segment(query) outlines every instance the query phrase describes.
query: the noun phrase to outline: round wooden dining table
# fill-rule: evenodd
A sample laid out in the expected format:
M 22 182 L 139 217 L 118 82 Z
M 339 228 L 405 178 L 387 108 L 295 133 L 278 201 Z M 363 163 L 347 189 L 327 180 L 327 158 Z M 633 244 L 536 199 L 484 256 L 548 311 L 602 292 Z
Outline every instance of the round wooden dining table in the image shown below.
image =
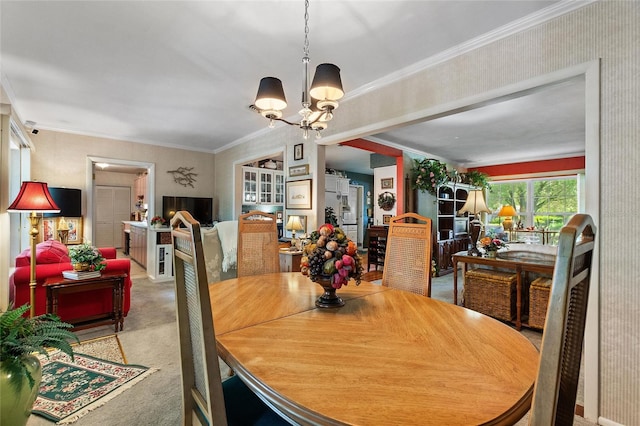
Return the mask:
M 528 339 L 509 326 L 482 314 L 451 304 L 403 291 L 365 282 L 358 286 L 352 281 L 337 292 L 347 303 L 341 308 L 316 308 L 315 301 L 323 289 L 299 273 L 277 273 L 228 280 L 208 285 L 219 355 L 247 385 L 272 407 L 296 423 L 322 425 L 458 425 L 513 424 L 527 412 L 530 406 L 539 357 L 538 351 Z

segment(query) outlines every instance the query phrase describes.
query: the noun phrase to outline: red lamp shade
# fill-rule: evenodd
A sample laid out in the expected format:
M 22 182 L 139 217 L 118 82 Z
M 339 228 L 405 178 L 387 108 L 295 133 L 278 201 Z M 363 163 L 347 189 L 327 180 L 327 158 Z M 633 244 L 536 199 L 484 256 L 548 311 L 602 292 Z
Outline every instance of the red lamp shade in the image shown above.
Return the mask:
M 43 213 L 56 213 L 60 211 L 60 209 L 56 204 L 49 192 L 47 183 L 31 181 L 23 181 L 19 194 L 7 210 L 9 212 L 32 211 Z

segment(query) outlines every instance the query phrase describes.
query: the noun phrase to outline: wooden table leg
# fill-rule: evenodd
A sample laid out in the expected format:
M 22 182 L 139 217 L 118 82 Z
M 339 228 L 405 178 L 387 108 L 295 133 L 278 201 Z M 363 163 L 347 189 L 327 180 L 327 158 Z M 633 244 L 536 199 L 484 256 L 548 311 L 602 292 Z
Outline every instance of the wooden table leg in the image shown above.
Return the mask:
M 516 329 L 521 331 L 521 325 L 522 325 L 521 321 L 522 299 L 522 269 L 519 265 L 516 268 L 517 279 L 516 286 Z
M 53 307 L 52 292 L 51 288 L 47 286 L 46 291 L 46 313 L 52 313 L 53 311 Z
M 457 264 L 457 259 L 453 259 L 453 301 L 454 305 L 457 305 L 457 277 L 458 273 Z

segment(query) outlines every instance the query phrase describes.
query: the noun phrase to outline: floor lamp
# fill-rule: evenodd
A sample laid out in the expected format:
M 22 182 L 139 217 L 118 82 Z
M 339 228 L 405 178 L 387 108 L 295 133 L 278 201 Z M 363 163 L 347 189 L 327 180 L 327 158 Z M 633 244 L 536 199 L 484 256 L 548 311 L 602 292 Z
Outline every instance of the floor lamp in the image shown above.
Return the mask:
M 37 213 L 58 213 L 60 210 L 49 192 L 47 184 L 43 182 L 25 181 L 22 184 L 18 195 L 7 210 L 10 213 L 20 213 L 29 212 L 31 245 L 30 264 L 30 316 L 34 318 L 35 314 L 36 272 L 36 242 L 39 231 L 39 225 L 41 216 Z
M 482 224 L 478 216 L 482 212 L 492 213 L 487 207 L 484 198 L 482 190 L 473 190 L 470 191 L 463 207 L 458 212 L 458 214 L 468 213 L 474 216 L 474 218 L 470 223 L 471 243 L 471 247 L 468 252 L 468 255 L 475 256 L 481 256 L 481 254 L 477 247 L 477 243 L 480 232 L 482 228 Z

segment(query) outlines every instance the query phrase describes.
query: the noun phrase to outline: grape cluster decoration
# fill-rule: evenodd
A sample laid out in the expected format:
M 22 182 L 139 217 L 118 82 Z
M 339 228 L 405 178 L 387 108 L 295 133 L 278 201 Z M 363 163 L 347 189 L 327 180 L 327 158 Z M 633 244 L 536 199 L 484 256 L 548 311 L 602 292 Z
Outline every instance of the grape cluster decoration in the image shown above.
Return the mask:
M 353 278 L 358 286 L 361 281 L 361 276 L 363 271 L 361 259 L 357 251 L 357 245 L 347 237 L 343 230 L 330 224 L 324 224 L 318 230 L 313 232 L 310 237 L 311 243 L 306 245 L 301 260 L 301 273 L 315 282 L 322 280 L 330 280 L 332 287 L 338 289 L 347 284 Z

